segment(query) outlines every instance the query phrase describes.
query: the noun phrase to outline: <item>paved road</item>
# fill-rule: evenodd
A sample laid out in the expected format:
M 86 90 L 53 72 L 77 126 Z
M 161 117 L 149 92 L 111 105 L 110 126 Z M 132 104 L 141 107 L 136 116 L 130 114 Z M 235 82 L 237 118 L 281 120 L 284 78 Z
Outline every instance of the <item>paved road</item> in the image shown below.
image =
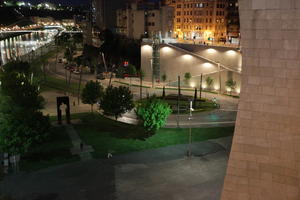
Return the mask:
M 162 148 L 116 156 L 111 159 L 99 160 L 93 160 L 82 162 L 73 163 L 57 167 L 50 168 L 31 173 L 22 173 L 6 177 L 0 184 L 0 193 L 5 194 L 9 194 L 20 200 L 63 200 L 67 199 L 78 200 L 154 200 L 218 200 L 221 192 L 232 138 L 228 137 L 209 141 L 194 143 L 192 148 L 194 157 L 188 159 L 184 156 L 188 145 L 178 145 Z

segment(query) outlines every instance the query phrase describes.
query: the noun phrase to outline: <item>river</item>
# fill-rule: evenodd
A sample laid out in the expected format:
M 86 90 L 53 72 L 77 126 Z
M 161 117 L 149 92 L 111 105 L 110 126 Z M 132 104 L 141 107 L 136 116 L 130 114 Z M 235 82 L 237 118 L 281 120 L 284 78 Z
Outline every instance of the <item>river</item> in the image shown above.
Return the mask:
M 53 41 L 55 36 L 57 35 L 58 31 L 57 29 L 47 29 L 42 31 L 23 34 L 22 35 L 16 36 L 6 39 L 0 41 L 0 66 L 1 64 L 5 64 L 10 60 L 15 59 L 19 57 L 27 54 L 34 51 L 43 46 Z

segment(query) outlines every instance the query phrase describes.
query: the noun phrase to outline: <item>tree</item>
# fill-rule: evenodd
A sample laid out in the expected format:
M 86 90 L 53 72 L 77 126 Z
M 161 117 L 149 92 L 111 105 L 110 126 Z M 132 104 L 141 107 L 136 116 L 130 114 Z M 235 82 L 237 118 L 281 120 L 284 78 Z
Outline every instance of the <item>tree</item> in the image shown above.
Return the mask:
M 130 64 L 129 63 L 128 69 L 128 73 L 130 77 L 130 86 L 131 88 L 131 84 L 132 76 L 136 76 L 137 72 L 136 67 L 134 65 Z
M 29 68 L 20 70 L 18 67 L 23 62 L 16 62 L 14 66 L 9 70 L 3 70 L 0 74 L 0 79 L 1 83 L 0 90 L 0 151 L 10 153 L 11 155 L 24 154 L 33 146 L 42 142 L 46 139 L 50 125 L 49 118 L 48 116 L 44 116 L 40 110 L 44 107 L 44 99 L 40 96 L 39 87 L 35 82 Z
M 167 76 L 168 75 L 164 74 L 161 76 L 161 80 L 165 83 L 166 79 L 167 81 Z
M 211 77 L 208 76 L 205 81 L 206 81 L 207 86 L 210 91 L 212 85 L 214 81 Z
M 85 104 L 90 104 L 91 106 L 91 112 L 93 112 L 93 105 L 100 101 L 102 96 L 103 96 L 103 88 L 101 84 L 97 81 L 96 82 L 92 81 L 88 81 L 90 82 L 87 82 L 84 89 L 83 90 L 81 95 L 82 101 Z
M 191 78 L 191 73 L 187 72 L 186 72 L 184 76 L 185 80 L 185 83 L 188 84 Z
M 236 81 L 234 81 L 231 77 L 230 79 L 226 81 L 226 86 L 230 88 L 230 95 L 231 95 L 233 90 L 235 89 L 236 85 Z
M 145 129 L 150 132 L 154 132 L 158 130 L 163 126 L 164 126 L 168 117 L 171 113 L 172 111 L 167 103 L 153 96 L 153 97 L 150 98 L 144 101 L 138 106 L 137 111 L 137 115 L 141 121 Z
M 72 53 L 70 48 L 66 48 L 64 55 L 66 59 L 68 62 L 69 63 L 71 63 L 73 60 L 73 53 Z
M 116 77 L 119 78 L 123 78 L 125 72 L 124 67 L 120 66 L 119 66 L 116 71 Z
M 109 86 L 106 90 L 100 105 L 102 109 L 103 109 L 105 114 L 114 116 L 116 120 L 123 114 L 133 109 L 134 108 L 133 97 L 132 93 L 128 87 L 121 86 L 117 87 Z

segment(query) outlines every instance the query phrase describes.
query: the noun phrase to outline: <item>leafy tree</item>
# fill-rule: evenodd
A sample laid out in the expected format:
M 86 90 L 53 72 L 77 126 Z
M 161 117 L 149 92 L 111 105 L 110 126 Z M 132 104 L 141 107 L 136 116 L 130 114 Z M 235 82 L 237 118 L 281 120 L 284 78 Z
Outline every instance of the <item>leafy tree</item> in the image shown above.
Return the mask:
M 91 81 L 87 82 L 84 89 L 83 90 L 81 95 L 82 101 L 85 104 L 90 104 L 91 106 L 91 112 L 93 112 L 93 105 L 100 101 L 102 96 L 103 96 L 103 88 L 99 82 L 98 81 L 94 82 L 95 81 Z
M 130 64 L 129 63 L 128 69 L 128 73 L 130 77 L 130 87 L 131 85 L 132 76 L 136 76 L 137 72 L 136 67 L 134 65 Z
M 128 74 L 132 76 L 136 75 L 137 73 L 136 67 L 134 65 L 130 64 L 129 63 L 128 70 Z
M 104 94 L 103 98 L 101 102 L 101 108 L 103 109 L 105 114 L 114 116 L 116 119 L 126 112 L 131 110 L 134 108 L 133 97 L 132 93 L 128 87 L 121 86 L 117 87 L 109 86 L 106 90 Z
M 236 85 L 236 81 L 234 81 L 231 77 L 230 79 L 226 81 L 226 86 L 230 88 L 230 95 L 231 95 L 233 90 L 235 89 Z
M 153 97 L 150 98 L 144 101 L 138 106 L 137 111 L 137 115 L 141 121 L 145 129 L 150 132 L 154 132 L 160 129 L 166 122 L 167 118 L 171 113 L 172 111 L 167 103 L 153 96 Z
M 123 78 L 123 74 L 125 73 L 124 67 L 120 66 L 119 66 L 116 71 L 116 77 L 119 78 Z
M 73 61 L 73 52 L 71 48 L 66 48 L 64 55 L 66 59 L 68 62 L 69 63 Z
M 191 78 L 191 73 L 187 72 L 186 72 L 184 76 L 185 80 L 185 82 L 187 85 L 190 80 Z
M 15 63 L 17 64 L 10 70 L 3 70 L 0 74 L 0 79 L 1 83 L 0 90 L 0 151 L 9 153 L 13 155 L 22 154 L 26 153 L 31 147 L 44 141 L 47 136 L 50 125 L 48 116 L 44 116 L 40 110 L 44 107 L 44 100 L 40 95 L 39 90 L 39 86 L 35 84 L 29 69 L 26 70 L 17 68 L 23 63 Z M 27 62 L 22 64 L 27 65 Z
M 208 76 L 205 81 L 206 81 L 206 82 L 208 89 L 211 89 L 211 87 L 214 81 L 211 77 Z
M 167 79 L 167 75 L 165 74 L 164 73 L 161 77 L 161 78 L 164 83 Z

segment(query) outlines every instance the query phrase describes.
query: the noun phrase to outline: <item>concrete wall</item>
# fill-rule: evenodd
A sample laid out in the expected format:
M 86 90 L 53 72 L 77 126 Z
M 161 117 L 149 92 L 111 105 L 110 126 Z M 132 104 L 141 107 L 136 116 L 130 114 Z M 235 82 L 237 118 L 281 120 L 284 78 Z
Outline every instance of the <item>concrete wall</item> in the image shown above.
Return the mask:
M 242 39 L 243 63 L 242 86 L 235 132 L 222 195 L 222 200 L 300 200 L 300 195 L 300 78 L 300 59 L 299 55 L 300 45 L 300 25 L 299 21 L 300 11 L 300 0 L 240 0 L 241 37 Z
M 217 61 L 229 67 L 236 69 L 241 69 L 242 67 L 242 57 L 241 52 L 239 49 L 233 48 L 214 46 L 208 46 L 210 47 L 203 45 L 183 44 L 182 44 L 177 43 L 179 44 L 172 44 L 179 47 L 197 54 L 204 57 L 212 60 Z
M 136 39 L 140 39 L 141 37 L 145 32 L 145 25 L 144 27 L 145 21 L 145 14 L 143 10 L 134 10 L 133 13 L 134 17 L 133 15 L 133 38 Z
M 177 77 L 181 76 L 182 81 L 184 78 L 184 74 L 187 72 L 191 73 L 192 77 L 191 81 L 185 86 L 191 87 L 198 86 L 200 81 L 200 77 L 201 73 L 204 74 L 203 81 L 205 86 L 205 79 L 209 76 L 214 79 L 213 89 L 219 89 L 219 85 L 218 66 L 213 60 L 202 58 L 197 55 L 171 45 L 163 44 L 160 47 L 160 67 L 161 75 L 166 74 L 167 76 L 167 81 L 172 85 L 176 86 Z M 144 44 L 141 48 L 141 66 L 146 75 L 145 79 L 148 81 L 152 81 L 152 72 L 151 65 L 152 51 L 152 47 L 148 44 Z M 228 88 L 225 85 L 225 83 L 229 78 L 233 78 L 237 83 L 236 91 L 235 92 L 239 93 L 240 89 L 240 74 L 236 72 L 231 72 L 228 70 L 222 69 L 221 78 L 221 86 L 223 91 L 227 91 Z M 216 52 L 215 54 L 216 58 L 220 56 L 221 53 Z M 237 70 L 238 66 L 233 69 Z M 213 58 L 212 56 L 209 58 Z

